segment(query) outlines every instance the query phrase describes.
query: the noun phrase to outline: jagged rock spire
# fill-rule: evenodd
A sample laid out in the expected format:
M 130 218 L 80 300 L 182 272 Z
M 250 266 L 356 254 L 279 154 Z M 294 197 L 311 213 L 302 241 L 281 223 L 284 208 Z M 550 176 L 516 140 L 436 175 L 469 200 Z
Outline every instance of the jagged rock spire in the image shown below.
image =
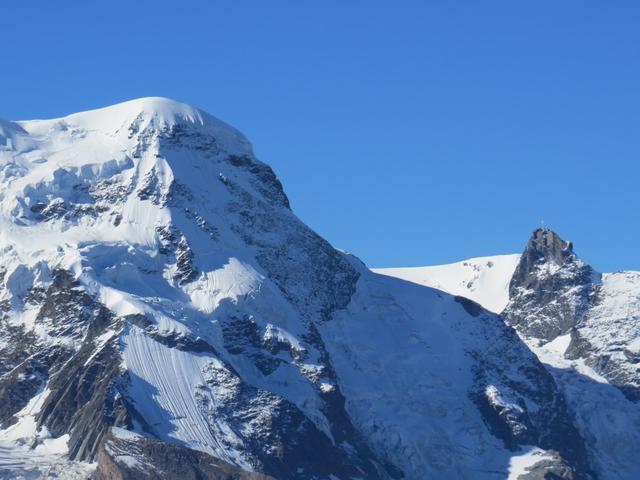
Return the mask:
M 558 267 L 578 261 L 577 257 L 573 251 L 573 245 L 571 241 L 565 241 L 555 232 L 548 228 L 537 228 L 533 233 L 528 242 L 511 282 L 511 293 L 516 293 L 512 290 L 522 287 L 528 288 L 533 283 L 538 283 L 539 275 L 532 275 L 535 271 L 540 270 L 540 266 L 545 264 L 552 268 L 554 265 Z
M 573 250 L 572 242 L 564 240 L 555 232 L 547 228 L 539 228 L 534 230 L 512 278 L 509 289 L 510 301 L 503 314 L 506 320 L 524 335 L 546 340 L 551 340 L 560 335 L 567 333 L 578 324 L 599 277 L 592 268 L 577 257 Z
M 525 251 L 525 255 L 539 255 L 548 259 L 553 259 L 558 263 L 562 263 L 562 261 L 573 254 L 573 246 L 572 242 L 563 240 L 556 232 L 548 228 L 537 228 L 533 233 L 528 243 Z

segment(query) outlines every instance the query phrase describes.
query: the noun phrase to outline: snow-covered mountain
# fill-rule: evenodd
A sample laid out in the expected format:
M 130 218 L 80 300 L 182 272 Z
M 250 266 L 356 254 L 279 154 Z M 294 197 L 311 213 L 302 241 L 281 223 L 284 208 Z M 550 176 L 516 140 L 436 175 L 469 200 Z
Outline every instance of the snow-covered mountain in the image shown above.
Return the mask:
M 436 478 L 593 478 L 586 439 L 579 433 L 556 381 L 503 319 L 465 298 L 370 271 L 356 258 L 339 252 L 297 219 L 274 172 L 253 155 L 250 144 L 238 131 L 200 110 L 163 98 L 148 98 L 53 120 L 2 122 L 0 132 L 0 463 L 0 478 L 37 478 L 50 472 L 60 478 L 134 479 L 143 478 L 413 479 Z
M 581 435 L 586 441 L 591 463 L 600 479 L 640 479 L 640 272 L 627 271 L 601 274 L 585 263 L 574 253 L 572 243 L 564 240 L 550 229 L 536 229 L 522 255 L 489 257 L 469 260 L 449 265 L 408 269 L 382 269 L 377 271 L 468 297 L 501 314 L 507 323 L 513 326 L 554 377 L 568 403 L 570 412 Z M 507 268 L 493 268 L 491 277 L 486 274 L 490 266 L 505 265 L 505 259 L 515 259 Z

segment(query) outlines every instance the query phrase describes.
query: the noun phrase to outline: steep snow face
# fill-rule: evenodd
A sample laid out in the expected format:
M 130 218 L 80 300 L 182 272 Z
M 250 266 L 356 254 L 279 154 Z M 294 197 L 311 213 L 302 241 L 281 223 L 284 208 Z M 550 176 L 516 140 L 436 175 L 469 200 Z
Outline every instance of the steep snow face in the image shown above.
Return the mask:
M 154 97 L 52 120 L 25 121 L 3 128 L 4 147 L 0 151 L 0 445 L 5 451 L 54 442 L 73 460 L 101 460 L 98 471 L 109 473 L 126 456 L 126 468 L 154 463 L 163 444 L 168 452 L 196 449 L 198 462 L 214 457 L 242 469 L 290 479 L 370 478 L 505 478 L 511 459 L 536 446 L 554 459 L 535 466 L 537 473 L 567 471 L 587 475 L 583 442 L 572 424 L 553 380 L 509 327 L 477 304 L 419 285 L 372 273 L 358 261 L 337 251 L 295 217 L 274 171 L 254 157 L 249 142 L 234 129 L 196 108 Z M 40 404 L 31 417 L 33 428 L 15 437 L 21 413 L 36 397 Z M 165 462 L 163 474 L 180 477 L 180 465 Z M 110 430 L 135 432 L 126 442 Z M 118 449 L 126 444 L 136 452 L 130 459 Z
M 395 268 L 388 268 L 372 269 L 374 272 L 398 278 L 422 285 L 442 290 L 451 294 L 465 297 L 478 303 L 488 310 L 499 314 L 505 307 L 509 300 L 509 284 L 514 271 L 520 260 L 519 254 L 473 258 L 451 264 L 423 267 Z

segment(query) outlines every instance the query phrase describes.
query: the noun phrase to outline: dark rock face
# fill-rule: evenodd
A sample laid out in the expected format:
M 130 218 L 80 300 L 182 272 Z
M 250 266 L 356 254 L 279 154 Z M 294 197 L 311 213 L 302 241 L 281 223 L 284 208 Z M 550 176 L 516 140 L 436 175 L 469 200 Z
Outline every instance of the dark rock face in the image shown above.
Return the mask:
M 636 368 L 640 361 L 640 355 L 614 343 L 603 348 L 594 346 L 593 341 L 586 336 L 582 329 L 576 328 L 571 331 L 571 340 L 564 356 L 569 359 L 584 359 L 586 364 L 609 381 L 613 385 L 619 388 L 628 400 L 635 402 L 640 402 L 640 369 Z
M 125 390 L 125 384 L 120 367 L 121 358 L 117 346 L 117 335 L 104 345 L 97 345 L 93 339 L 87 339 L 77 354 L 61 368 L 58 374 L 53 377 L 49 384 L 51 393 L 47 398 L 38 417 L 38 425 L 45 425 L 54 436 L 59 436 L 69 432 L 69 457 L 74 460 L 90 461 L 94 459 L 102 443 L 103 437 L 112 425 L 126 426 L 130 424 L 128 410 L 122 394 Z
M 25 328 L 7 325 L 1 331 L 11 349 L 1 351 L 8 361 L 2 367 L 16 366 L 0 375 L 0 419 L 4 428 L 16 420 L 12 416 L 23 408 L 31 398 L 46 387 L 50 392 L 46 398 L 36 420 L 39 428 L 45 426 L 54 437 L 69 434 L 69 458 L 77 460 L 93 460 L 102 442 L 102 438 L 111 425 L 128 425 L 128 411 L 119 389 L 123 391 L 120 366 L 121 361 L 117 339 L 118 320 L 111 312 L 85 292 L 78 282 L 66 270 L 55 270 L 49 285 L 44 292 L 38 293 L 40 286 L 28 294 L 26 300 L 40 304 L 34 323 L 56 341 L 50 343 Z M 106 337 L 102 336 L 108 328 L 115 329 Z
M 48 369 L 46 365 L 42 363 L 36 349 L 36 338 L 34 334 L 25 330 L 24 326 L 15 326 L 9 324 L 3 319 L 0 323 L 0 330 L 5 346 L 0 349 L 0 404 L 0 428 L 5 428 L 15 422 L 13 415 L 24 407 L 28 402 L 43 386 L 47 376 Z
M 98 466 L 93 478 L 97 480 L 274 480 L 273 478 L 257 473 L 248 472 L 228 463 L 207 454 L 176 445 L 156 441 L 152 439 L 126 433 L 125 437 L 109 434 L 106 438 L 100 449 L 97 459 Z
M 521 264 L 520 275 L 515 273 L 514 278 L 524 284 L 526 278 L 523 274 L 531 272 L 540 261 L 551 261 L 558 265 L 561 265 L 568 261 L 574 260 L 573 246 L 572 242 L 563 240 L 553 231 L 547 228 L 537 228 L 533 233 L 528 243 L 525 251 L 521 259 Z
M 159 252 L 168 256 L 175 262 L 176 268 L 173 278 L 178 284 L 182 285 L 194 280 L 199 273 L 197 269 L 194 265 L 194 256 L 186 238 L 174 227 L 170 225 L 169 226 L 159 227 L 156 228 L 162 245 Z
M 338 252 L 325 241 L 311 231 L 291 232 L 287 242 L 280 246 L 265 245 L 257 258 L 261 265 L 270 275 L 283 292 L 300 310 L 303 315 L 310 317 L 319 317 L 324 320 L 328 319 L 334 310 L 346 307 L 355 291 L 355 286 L 359 275 Z
M 24 329 L 8 329 L 14 346 L 22 345 L 24 353 L 13 358 L 19 360 L 28 355 L 10 374 L 0 377 L 0 394 L 3 416 L 13 415 L 25 405 L 27 401 L 46 385 L 50 392 L 38 417 L 38 426 L 46 426 L 55 437 L 70 432 L 70 458 L 88 461 L 94 457 L 105 429 L 122 417 L 115 403 L 115 393 L 112 389 L 113 381 L 120 375 L 119 364 L 120 360 L 115 337 L 105 345 L 98 345 L 98 338 L 108 326 L 115 327 L 115 319 L 111 312 L 87 294 L 66 270 L 56 270 L 44 296 L 35 320 L 36 325 L 44 329 L 50 337 L 57 339 L 58 343 L 48 344 L 31 332 L 25 334 Z
M 233 198 L 227 208 L 231 221 L 231 229 L 244 240 L 247 245 L 254 246 L 257 250 L 256 260 L 305 319 L 312 319 L 320 317 L 325 320 L 337 309 L 344 308 L 352 297 L 359 274 L 340 253 L 325 240 L 306 226 L 287 209 L 283 211 L 281 206 L 267 202 L 227 179 L 224 184 Z
M 112 313 L 102 305 L 96 302 L 73 277 L 70 273 L 64 270 L 55 270 L 52 282 L 47 290 L 44 302 L 36 318 L 36 323 L 42 325 L 50 336 L 58 338 L 63 338 L 76 341 L 83 339 L 87 334 L 92 337 L 99 333 L 112 322 Z
M 14 422 L 13 415 L 23 408 L 34 395 L 44 388 L 50 378 L 58 374 L 61 368 L 75 353 L 71 343 L 81 341 L 88 332 L 92 334 L 101 331 L 111 320 L 111 315 L 106 309 L 98 304 L 80 288 L 69 273 L 63 270 L 55 270 L 51 284 L 43 294 L 38 288 L 34 289 L 26 296 L 25 301 L 38 303 L 39 309 L 35 321 L 36 326 L 44 329 L 49 336 L 59 339 L 62 342 L 50 343 L 45 342 L 32 331 L 27 331 L 23 325 L 17 326 L 9 324 L 4 320 L 0 332 L 6 346 L 0 350 L 0 357 L 4 371 L 0 376 L 0 425 L 5 427 Z
M 261 162 L 255 160 L 248 156 L 243 156 L 231 155 L 228 159 L 229 163 L 234 166 L 243 168 L 253 175 L 256 180 L 254 184 L 262 195 L 274 204 L 283 206 L 289 210 L 290 204 L 281 183 L 271 168 L 267 165 Z
M 563 240 L 552 230 L 539 228 L 535 231 L 530 239 L 512 278 L 509 289 L 510 302 L 502 313 L 503 318 L 525 336 L 532 337 L 548 341 L 567 333 L 580 322 L 586 312 L 599 284 L 599 277 L 590 266 L 583 263 L 574 253 L 572 243 Z

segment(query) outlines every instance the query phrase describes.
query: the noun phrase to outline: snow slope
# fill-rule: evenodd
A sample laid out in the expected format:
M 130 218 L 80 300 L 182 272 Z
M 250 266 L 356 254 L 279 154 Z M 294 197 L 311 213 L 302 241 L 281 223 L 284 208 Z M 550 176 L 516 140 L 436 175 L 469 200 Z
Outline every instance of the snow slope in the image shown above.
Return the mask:
M 48 393 L 45 389 L 41 394 L 34 397 L 27 406 L 17 413 L 18 420 L 15 424 L 0 432 L 0 478 L 26 478 L 58 478 L 62 480 L 78 480 L 88 478 L 95 469 L 95 464 L 68 461 L 65 457 L 67 450 L 66 442 L 68 435 L 57 438 L 52 438 L 45 428 L 40 430 L 37 427 L 35 417 L 41 408 L 42 402 Z M 30 443 L 24 443 L 23 439 L 30 439 Z
M 450 264 L 424 267 L 388 268 L 373 268 L 374 272 L 402 279 L 422 285 L 445 291 L 451 294 L 463 296 L 476 302 L 492 312 L 500 313 L 509 302 L 509 283 L 520 258 L 518 254 L 474 258 Z

